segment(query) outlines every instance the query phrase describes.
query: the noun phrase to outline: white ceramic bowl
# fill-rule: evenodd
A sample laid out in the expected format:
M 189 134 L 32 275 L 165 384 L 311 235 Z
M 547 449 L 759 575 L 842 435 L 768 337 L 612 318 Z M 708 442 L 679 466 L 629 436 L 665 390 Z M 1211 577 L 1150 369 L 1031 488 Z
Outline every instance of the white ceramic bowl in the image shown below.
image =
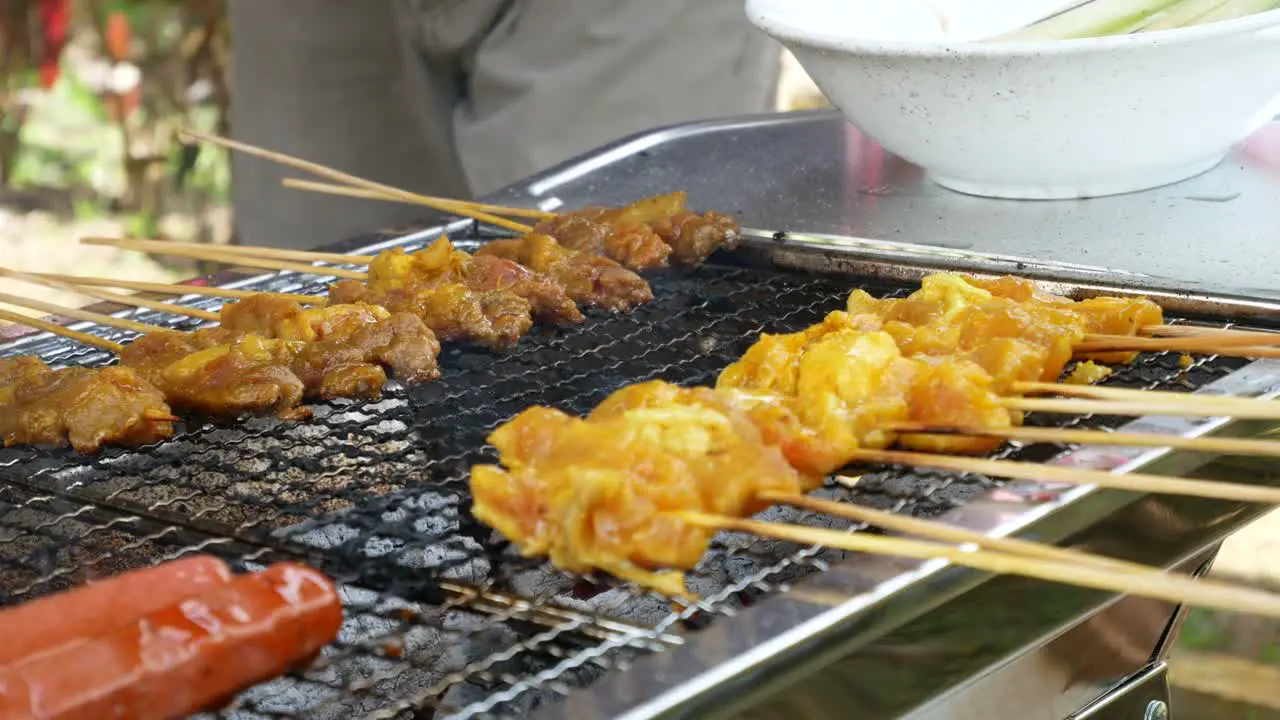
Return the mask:
M 957 191 L 984 196 L 1029 199 L 1074 198 L 1116 194 L 1159 186 L 1191 177 L 1218 164 L 1231 148 L 1280 112 L 1280 10 L 1184 29 L 1111 37 L 1045 42 L 982 42 L 978 39 L 1009 29 L 1012 12 L 1035 13 L 1028 0 L 746 0 L 750 21 L 787 46 L 833 104 L 851 121 L 888 150 L 926 169 L 935 182 Z

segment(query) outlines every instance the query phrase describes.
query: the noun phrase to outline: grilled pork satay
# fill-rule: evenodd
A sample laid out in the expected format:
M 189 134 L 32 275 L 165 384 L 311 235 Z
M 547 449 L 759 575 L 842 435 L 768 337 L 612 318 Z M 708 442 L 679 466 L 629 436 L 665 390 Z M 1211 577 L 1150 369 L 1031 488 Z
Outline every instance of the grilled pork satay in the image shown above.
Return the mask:
M 619 226 L 603 220 L 609 209 L 593 207 L 561 214 L 540 223 L 533 229 L 534 233 L 552 236 L 566 248 L 609 258 L 629 269 L 638 272 L 666 267 L 673 249 L 649 225 L 642 223 Z
M 390 311 L 380 306 L 357 302 L 306 309 L 292 300 L 268 296 L 257 296 L 225 306 L 220 313 L 222 328 L 235 333 L 254 333 L 267 337 L 306 343 L 293 366 L 309 388 L 316 389 L 321 397 L 366 397 L 376 393 L 386 382 L 385 366 L 397 380 L 413 383 L 439 378 L 438 357 L 440 346 L 437 337 L 421 319 L 409 313 Z
M 306 388 L 290 367 L 305 343 L 270 339 L 251 334 L 241 335 L 221 344 L 205 344 L 185 333 L 163 331 L 142 336 L 121 350 L 121 365 L 136 371 L 158 387 L 175 407 L 209 415 L 232 416 L 270 410 L 282 418 L 293 419 L 305 417 L 310 413 L 301 404 Z
M 534 306 L 530 300 L 509 288 L 495 286 L 493 279 L 481 277 L 472 271 L 470 256 L 454 249 L 447 239 L 442 238 L 425 250 L 410 254 L 399 248 L 379 253 L 371 263 L 367 282 L 348 280 L 334 284 L 329 291 L 330 307 L 354 303 L 378 306 L 418 317 L 441 341 L 468 341 L 493 349 L 504 349 L 516 344 L 532 326 Z M 542 316 L 562 321 L 575 321 L 582 316 L 566 297 L 558 306 L 554 296 L 559 291 L 553 287 L 541 293 L 531 283 L 518 289 L 537 299 Z M 485 288 L 477 279 L 489 284 Z
M 383 307 L 398 313 L 407 313 L 419 319 L 442 341 L 471 342 L 495 350 L 507 349 L 517 343 L 532 326 L 532 315 L 528 300 L 508 293 L 476 292 L 459 283 L 449 283 L 429 287 L 396 289 L 385 291 L 373 290 L 360 281 L 348 280 L 331 286 L 329 295 L 331 307 L 346 303 L 361 303 Z
M 368 285 L 374 290 L 387 291 L 398 289 L 435 287 L 444 284 L 458 283 L 477 293 L 509 293 L 528 300 L 535 319 L 548 324 L 579 324 L 585 319 L 576 304 L 566 293 L 564 289 L 550 278 L 509 260 L 491 256 L 473 256 L 456 248 L 447 237 L 441 237 L 422 250 L 412 253 L 397 248 L 379 253 L 370 264 Z
M 686 209 L 687 193 L 676 192 L 644 199 L 625 207 L 615 209 L 595 207 L 564 213 L 538 224 L 532 232 L 553 236 L 566 248 L 606 256 L 633 270 L 640 271 L 666 266 L 669 260 L 686 267 L 698 265 L 718 249 L 737 247 L 742 229 L 730 216 L 710 212 L 700 215 Z
M 477 250 L 475 257 L 490 256 L 504 258 L 528 267 L 549 277 L 563 288 L 568 296 L 580 305 L 594 306 L 613 311 L 624 311 L 636 305 L 649 302 L 653 297 L 651 288 L 645 280 L 616 262 L 605 257 L 580 252 L 563 247 L 551 236 L 533 233 L 519 238 L 493 240 Z
M 688 267 L 698 266 L 720 248 L 732 250 L 739 244 L 741 236 L 741 226 L 730 216 L 714 212 L 707 212 L 700 215 L 691 211 L 684 211 L 673 215 L 653 225 L 653 229 L 672 249 L 672 257 L 676 264 Z
M 106 445 L 142 446 L 163 440 L 174 433 L 172 412 L 162 392 L 126 367 L 52 369 L 35 357 L 0 359 L 0 434 L 6 447 L 19 444 L 61 446 L 69 444 L 80 453 L 94 453 Z
M 584 317 L 562 287 L 543 275 L 498 257 L 474 257 L 453 247 L 447 238 L 441 238 L 422 251 L 409 254 L 398 248 L 379 253 L 371 263 L 368 282 L 344 281 L 330 287 L 330 303 L 364 302 L 410 313 L 422 319 L 441 340 L 473 342 L 492 349 L 504 349 L 517 343 L 532 326 L 534 317 L 551 324 L 581 323 Z

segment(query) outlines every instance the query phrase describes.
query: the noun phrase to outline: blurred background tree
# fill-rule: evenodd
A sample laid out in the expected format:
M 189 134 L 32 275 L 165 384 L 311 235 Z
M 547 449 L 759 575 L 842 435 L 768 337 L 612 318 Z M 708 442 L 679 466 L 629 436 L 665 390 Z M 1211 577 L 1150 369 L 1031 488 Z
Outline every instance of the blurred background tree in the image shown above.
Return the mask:
M 231 231 L 228 209 L 229 166 L 224 153 L 181 146 L 175 139 L 178 128 L 190 126 L 226 133 L 230 99 L 227 80 L 228 41 L 224 0 L 0 0 L 0 113 L 0 181 L 5 205 L 86 219 L 107 215 L 122 217 L 130 234 L 225 242 Z

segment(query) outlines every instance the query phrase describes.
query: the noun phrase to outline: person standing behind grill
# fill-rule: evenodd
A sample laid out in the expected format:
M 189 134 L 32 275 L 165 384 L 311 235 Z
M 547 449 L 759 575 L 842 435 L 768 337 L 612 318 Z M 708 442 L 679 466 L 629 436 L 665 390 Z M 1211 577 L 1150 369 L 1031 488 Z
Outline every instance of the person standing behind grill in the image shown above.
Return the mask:
M 772 110 L 780 65 L 780 48 L 748 24 L 739 0 L 229 0 L 233 63 L 231 127 L 235 138 L 425 194 L 462 198 L 482 195 L 617 138 L 663 125 Z M 423 208 L 328 197 L 279 187 L 281 179 L 298 173 L 267 162 L 235 153 L 232 192 L 240 237 L 254 244 L 307 248 L 422 218 Z

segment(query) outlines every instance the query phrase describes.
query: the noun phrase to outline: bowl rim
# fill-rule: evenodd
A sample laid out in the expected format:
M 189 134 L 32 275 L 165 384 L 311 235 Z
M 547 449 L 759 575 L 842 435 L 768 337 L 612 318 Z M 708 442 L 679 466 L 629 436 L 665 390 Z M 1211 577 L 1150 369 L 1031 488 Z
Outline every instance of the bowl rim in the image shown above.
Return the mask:
M 969 40 L 960 42 L 872 40 L 803 28 L 772 16 L 765 9 L 779 0 L 746 0 L 745 10 L 751 24 L 782 42 L 845 53 L 864 52 L 927 57 L 963 55 L 971 57 L 1005 58 L 1013 56 L 1034 56 L 1105 52 L 1121 49 L 1158 46 L 1175 42 L 1190 42 L 1250 31 L 1280 23 L 1280 8 L 1233 19 L 1202 25 L 1143 33 L 1072 39 L 993 42 Z M 785 0 L 790 3 L 803 2 L 808 0 Z

